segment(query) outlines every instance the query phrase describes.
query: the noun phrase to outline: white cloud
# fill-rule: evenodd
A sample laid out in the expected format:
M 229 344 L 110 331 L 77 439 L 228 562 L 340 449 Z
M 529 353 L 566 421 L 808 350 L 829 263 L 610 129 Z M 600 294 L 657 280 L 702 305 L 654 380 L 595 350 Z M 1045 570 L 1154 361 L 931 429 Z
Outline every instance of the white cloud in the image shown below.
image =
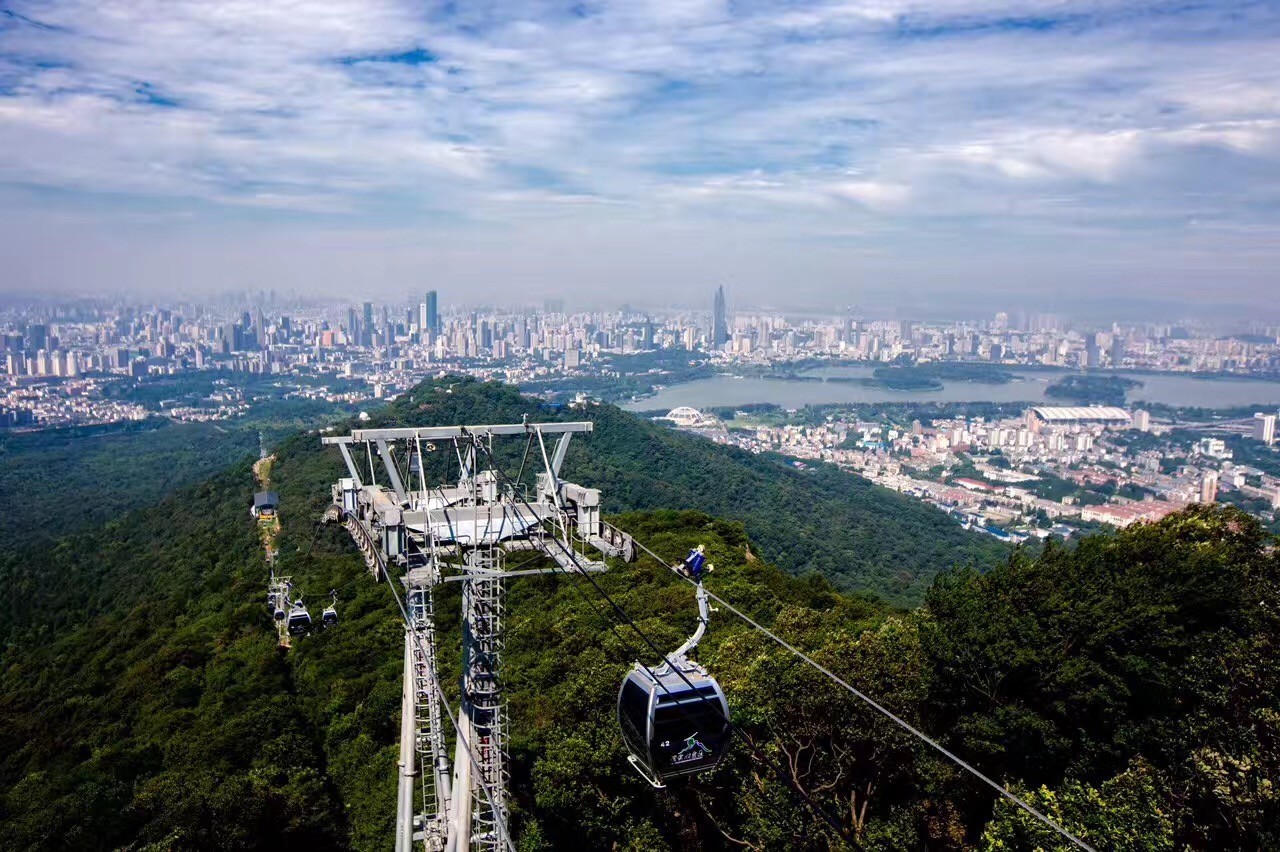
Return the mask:
M 869 208 L 877 210 L 892 210 L 900 207 L 910 198 L 910 189 L 906 185 L 871 181 L 853 181 L 836 184 L 830 191 L 837 196 L 855 201 Z
M 339 214 L 369 228 L 400 220 L 524 228 L 540 213 L 560 223 L 608 215 L 640 230 L 673 218 L 695 228 L 719 221 L 771 223 L 780 239 L 807 241 L 817 234 L 867 234 L 965 221 L 979 242 L 1004 222 L 1011 232 L 1116 222 L 1115 234 L 1229 210 L 1228 228 L 1272 223 L 1275 182 L 1236 176 L 1243 164 L 1263 175 L 1280 161 L 1279 13 L 1246 3 L 1194 8 L 1151 0 L 892 0 L 730 3 L 725 0 L 587 0 L 579 14 L 530 0 L 425 5 L 407 0 L 39 0 L 15 0 L 11 8 L 51 28 L 9 22 L 0 44 L 0 183 L 73 192 L 114 195 L 186 206 L 198 218 L 254 208 Z

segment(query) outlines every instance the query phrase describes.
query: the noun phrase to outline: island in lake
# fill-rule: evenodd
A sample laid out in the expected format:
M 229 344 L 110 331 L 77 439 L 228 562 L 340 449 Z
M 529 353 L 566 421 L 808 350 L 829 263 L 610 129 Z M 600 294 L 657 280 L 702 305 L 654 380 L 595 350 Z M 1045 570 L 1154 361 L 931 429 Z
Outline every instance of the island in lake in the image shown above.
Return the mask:
M 1142 386 L 1142 382 L 1124 377 L 1105 375 L 1074 374 L 1065 376 L 1049 385 L 1045 390 L 1045 395 L 1051 398 L 1091 405 L 1108 405 L 1123 407 L 1129 390 Z
M 1012 372 L 993 365 L 949 362 L 935 362 L 922 364 L 900 365 L 876 367 L 872 378 L 858 377 L 827 377 L 826 382 L 853 384 L 894 391 L 941 391 L 945 386 L 944 381 L 967 382 L 996 385 L 1009 383 L 1017 377 Z

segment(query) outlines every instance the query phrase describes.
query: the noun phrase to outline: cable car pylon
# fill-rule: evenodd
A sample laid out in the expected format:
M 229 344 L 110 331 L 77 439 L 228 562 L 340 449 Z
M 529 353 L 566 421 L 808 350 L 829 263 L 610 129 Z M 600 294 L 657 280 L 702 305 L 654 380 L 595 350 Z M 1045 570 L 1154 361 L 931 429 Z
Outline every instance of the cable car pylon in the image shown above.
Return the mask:
M 572 435 L 592 432 L 592 422 L 524 423 L 514 424 L 353 430 L 348 436 L 323 436 L 322 443 L 339 448 L 349 476 L 337 480 L 324 519 L 343 521 L 376 581 L 388 580 L 399 604 L 398 584 L 404 587 L 405 653 L 396 838 L 396 852 L 420 848 L 436 852 L 514 849 L 507 827 L 508 731 L 501 670 L 506 581 L 516 577 L 558 572 L 589 573 L 606 571 L 605 557 L 636 558 L 631 537 L 601 520 L 600 491 L 562 480 L 559 475 Z M 437 675 L 433 590 L 442 582 L 463 582 L 463 669 L 457 719 L 452 718 Z M 502 437 L 525 437 L 525 463 L 535 445 L 543 466 L 534 479 L 533 499 L 493 465 L 492 443 Z M 535 551 L 555 561 L 556 568 L 506 570 L 506 555 L 514 551 Z M 442 721 L 455 728 L 455 750 L 450 762 Z M 445 467 L 455 472 L 446 480 Z

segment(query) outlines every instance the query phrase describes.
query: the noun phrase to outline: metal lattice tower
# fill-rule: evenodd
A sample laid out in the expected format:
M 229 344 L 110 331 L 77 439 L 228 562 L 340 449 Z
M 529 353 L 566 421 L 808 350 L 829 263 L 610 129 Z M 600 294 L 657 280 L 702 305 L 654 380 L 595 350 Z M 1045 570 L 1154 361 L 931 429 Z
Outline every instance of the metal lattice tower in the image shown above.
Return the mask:
M 506 709 L 500 674 L 503 639 L 503 608 L 502 549 L 494 547 L 472 552 L 463 591 L 464 654 L 462 684 L 463 711 L 470 724 L 471 745 L 478 765 L 472 768 L 472 813 L 471 848 L 478 850 L 501 850 L 503 845 L 498 826 L 507 824 L 505 796 L 496 796 L 492 805 L 485 801 L 480 779 L 493 791 L 507 789 L 509 781 L 506 750 Z
M 434 587 L 439 580 L 439 569 L 433 565 L 425 569 L 411 569 L 406 577 L 407 605 L 411 621 L 406 636 L 406 653 L 410 663 L 410 675 L 413 694 L 412 709 L 414 726 L 413 739 L 421 781 L 421 809 L 413 827 L 413 838 L 421 837 L 426 849 L 436 852 L 445 848 L 447 829 L 441 818 L 449 810 L 449 761 L 445 743 L 445 733 L 438 694 L 434 613 Z
M 435 852 L 514 849 L 507 832 L 508 723 L 501 671 L 505 582 L 514 577 L 558 571 L 605 571 L 605 561 L 588 558 L 588 550 L 632 561 L 636 551 L 630 537 L 600 519 L 600 491 L 564 481 L 559 475 L 572 433 L 592 431 L 590 422 L 354 430 L 349 436 L 323 438 L 325 444 L 338 446 L 350 476 L 337 481 L 326 519 L 342 519 L 376 580 L 404 583 L 406 617 L 396 851 L 409 852 L 416 847 Z M 433 589 L 442 582 L 462 582 L 463 664 L 456 720 L 450 718 L 438 674 Z M 525 485 L 500 475 L 493 467 L 492 442 L 503 435 L 525 437 L 525 462 L 535 448 L 542 462 L 532 502 L 524 494 Z M 512 551 L 535 551 L 555 561 L 559 567 L 507 571 L 506 556 Z M 456 461 L 457 479 L 427 483 L 431 454 Z M 451 727 L 456 735 L 453 761 L 449 760 L 445 737 Z M 380 461 L 386 484 L 377 482 Z M 556 438 L 549 451 L 546 438 Z

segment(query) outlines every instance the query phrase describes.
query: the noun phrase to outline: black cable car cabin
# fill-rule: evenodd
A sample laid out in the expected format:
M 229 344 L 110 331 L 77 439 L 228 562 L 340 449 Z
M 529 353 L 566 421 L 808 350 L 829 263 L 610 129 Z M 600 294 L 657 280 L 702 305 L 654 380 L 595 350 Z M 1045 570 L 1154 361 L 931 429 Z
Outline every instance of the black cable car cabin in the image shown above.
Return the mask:
M 693 663 L 678 672 L 665 665 L 649 671 L 637 664 L 624 680 L 618 697 L 618 718 L 624 742 L 631 754 L 630 760 L 655 787 L 664 786 L 668 780 L 712 770 L 721 762 L 730 739 L 729 710 L 723 691 L 715 679 Z
M 288 617 L 287 627 L 289 634 L 296 636 L 305 635 L 311 626 L 312 621 L 309 613 L 304 604 L 300 601 L 295 601 Z

